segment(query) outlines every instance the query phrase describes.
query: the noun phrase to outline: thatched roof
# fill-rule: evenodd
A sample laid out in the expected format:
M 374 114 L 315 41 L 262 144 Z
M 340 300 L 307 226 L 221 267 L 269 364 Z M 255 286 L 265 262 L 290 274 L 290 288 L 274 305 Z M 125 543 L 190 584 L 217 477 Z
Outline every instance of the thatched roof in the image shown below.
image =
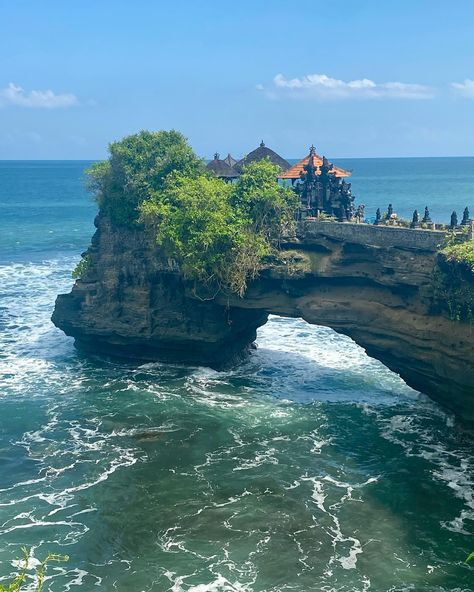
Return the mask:
M 265 146 L 264 142 L 262 141 L 259 147 L 251 152 L 235 164 L 235 169 L 239 172 L 241 172 L 243 166 L 251 162 L 257 162 L 262 160 L 265 158 L 269 158 L 273 164 L 277 165 L 284 171 L 288 170 L 292 166 L 288 162 L 271 149 Z
M 222 160 L 230 166 L 230 167 L 234 167 L 237 163 L 237 160 L 232 157 L 230 153 L 229 152 L 225 159 Z
M 320 175 L 320 168 L 323 163 L 323 158 L 316 153 L 314 146 L 311 146 L 309 154 L 303 159 L 293 166 L 278 176 L 282 179 L 300 179 L 302 174 L 306 171 L 304 167 L 308 165 L 311 159 L 313 165 L 316 170 L 316 174 Z M 351 175 L 351 172 L 343 169 L 334 165 L 332 165 L 331 173 L 335 174 L 336 177 L 347 177 Z
M 226 178 L 235 178 L 239 175 L 237 171 L 224 160 L 219 160 L 219 155 L 217 152 L 214 156 L 214 159 L 207 164 L 207 168 L 213 172 L 217 177 Z

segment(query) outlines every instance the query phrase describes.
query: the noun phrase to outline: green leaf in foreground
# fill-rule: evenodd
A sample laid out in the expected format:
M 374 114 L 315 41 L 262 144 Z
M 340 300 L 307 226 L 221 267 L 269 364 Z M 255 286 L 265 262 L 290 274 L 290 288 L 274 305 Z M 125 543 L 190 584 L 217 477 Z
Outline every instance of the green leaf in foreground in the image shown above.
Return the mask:
M 23 585 L 26 583 L 29 564 L 30 554 L 29 550 L 23 546 L 22 550 L 23 554 L 23 558 L 21 562 L 21 569 L 19 574 L 8 584 L 0 584 L 0 592 L 19 592 L 23 589 Z M 46 574 L 47 565 L 51 562 L 64 562 L 69 560 L 69 556 L 49 553 L 46 557 L 38 566 L 35 573 L 36 585 L 33 592 L 43 592 Z

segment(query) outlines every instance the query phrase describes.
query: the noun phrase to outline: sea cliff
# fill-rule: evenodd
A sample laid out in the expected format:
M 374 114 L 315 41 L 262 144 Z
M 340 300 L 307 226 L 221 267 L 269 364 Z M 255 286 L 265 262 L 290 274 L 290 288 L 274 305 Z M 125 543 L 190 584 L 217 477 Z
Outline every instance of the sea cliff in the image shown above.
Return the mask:
M 249 284 L 244 297 L 223 293 L 203 293 L 193 281 L 185 279 L 176 260 L 170 258 L 157 246 L 152 231 L 139 226 L 133 229 L 115 225 L 103 212 L 96 219 L 96 231 L 86 257 L 87 266 L 70 293 L 58 296 L 52 322 L 75 339 L 77 346 L 85 350 L 143 360 L 160 360 L 216 366 L 232 363 L 251 347 L 258 327 L 265 323 L 269 314 L 301 317 L 310 323 L 328 326 L 351 337 L 371 355 L 402 376 L 410 386 L 427 394 L 465 422 L 474 425 L 474 336 L 470 322 L 450 316 L 439 276 L 446 272 L 438 247 L 444 235 L 429 231 L 379 228 L 366 225 L 308 222 L 301 224 L 296 235 L 285 240 L 278 255 L 268 260 L 258 277 Z M 473 291 L 474 283 L 467 277 L 462 280 Z

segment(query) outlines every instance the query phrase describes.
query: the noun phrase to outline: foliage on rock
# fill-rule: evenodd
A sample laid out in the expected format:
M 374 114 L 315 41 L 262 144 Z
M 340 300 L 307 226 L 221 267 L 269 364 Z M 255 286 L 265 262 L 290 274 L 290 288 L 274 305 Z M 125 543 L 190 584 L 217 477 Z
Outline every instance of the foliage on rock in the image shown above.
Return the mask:
M 202 175 L 195 178 L 177 173 L 170 175 L 164 188 L 142 203 L 140 207 L 142 221 L 155 228 L 157 241 L 165 250 L 168 255 L 177 259 L 185 277 L 192 279 L 212 292 L 222 290 L 244 294 L 248 280 L 255 278 L 261 267 L 263 258 L 271 253 L 280 241 L 282 233 L 294 219 L 294 193 L 277 183 L 278 168 L 267 160 L 247 166 L 237 184 L 231 185 L 210 175 Z
M 167 254 L 178 261 L 185 277 L 196 280 L 210 289 L 226 287 L 233 291 L 242 292 L 245 288 L 247 279 L 254 277 L 258 271 L 260 259 L 267 253 L 267 245 L 261 237 L 249 231 L 239 213 L 230 206 L 231 187 L 221 180 L 204 176 L 194 179 L 176 174 L 161 193 L 143 202 L 140 208 L 143 222 L 152 225 L 155 229 L 157 243 L 161 245 Z
M 182 134 L 174 130 L 153 132 L 142 131 L 109 145 L 109 160 L 93 164 L 88 171 L 88 187 L 95 195 L 101 211 L 107 214 L 118 225 L 130 226 L 136 224 L 139 215 L 138 207 L 141 202 L 163 189 L 169 173 L 179 173 L 191 178 L 203 174 L 205 167 L 204 162 L 198 159 Z
M 297 198 L 292 190 L 278 184 L 277 177 L 280 169 L 269 160 L 248 164 L 236 184 L 228 184 L 209 173 L 202 160 L 198 159 L 181 134 L 175 131 L 142 132 L 109 145 L 110 157 L 108 161 L 95 164 L 89 170 L 89 188 L 96 196 L 102 213 L 109 216 L 116 226 L 131 226 L 142 224 L 153 229 L 158 243 L 169 257 L 177 261 L 185 277 L 192 280 L 209 295 L 222 289 L 243 295 L 248 281 L 256 277 L 261 267 L 263 258 L 279 246 L 282 233 L 289 232 L 294 223 Z M 87 267 L 87 260 L 82 260 L 74 272 L 79 278 Z
M 272 275 L 280 275 L 281 277 L 295 279 L 299 277 L 303 278 L 304 277 L 312 272 L 312 266 L 311 259 L 314 254 L 307 253 L 297 250 L 280 250 L 273 255 L 268 261 L 271 265 L 271 271 Z
M 294 215 L 299 203 L 296 194 L 288 188 L 278 185 L 276 178 L 280 171 L 279 167 L 275 166 L 268 158 L 258 162 L 252 162 L 245 166 L 241 175 L 231 195 L 230 201 L 233 208 L 241 212 L 250 223 L 250 227 L 253 232 L 261 235 L 269 241 L 279 243 L 283 230 L 289 230 L 294 223 Z
M 437 265 L 434 271 L 433 280 L 434 293 L 433 306 L 434 312 L 443 313 L 452 320 L 472 323 L 474 319 L 474 241 L 459 242 L 458 237 L 448 237 L 447 244 L 440 251 L 438 256 Z
M 474 240 L 468 240 L 463 242 L 453 242 L 447 246 L 442 250 L 442 254 L 447 261 L 462 265 L 469 269 L 474 273 Z
M 73 279 L 81 279 L 86 272 L 90 265 L 90 256 L 87 254 L 83 254 L 83 255 L 72 272 L 71 274 Z

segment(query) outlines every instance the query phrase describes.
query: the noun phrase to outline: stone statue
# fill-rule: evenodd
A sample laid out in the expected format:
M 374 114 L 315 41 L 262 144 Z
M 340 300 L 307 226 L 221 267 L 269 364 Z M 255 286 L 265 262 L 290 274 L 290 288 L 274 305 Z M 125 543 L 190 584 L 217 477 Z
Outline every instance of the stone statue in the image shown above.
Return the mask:
M 362 204 L 358 206 L 356 213 L 356 218 L 359 223 L 363 222 L 365 218 L 365 205 Z
M 412 221 L 410 225 L 410 228 L 417 228 L 420 226 L 419 221 L 419 215 L 417 210 L 415 209 L 413 213 L 413 216 Z
M 457 227 L 458 225 L 458 219 L 456 211 L 453 211 L 451 215 L 450 227 L 453 228 Z
M 380 208 L 377 208 L 376 213 L 376 218 L 374 224 L 376 225 L 380 225 L 382 221 L 382 218 Z
M 353 220 L 354 219 L 356 214 L 355 209 L 355 208 L 352 202 L 351 202 L 347 210 L 347 217 L 349 221 Z
M 468 207 L 467 206 L 464 210 L 462 219 L 461 224 L 462 225 L 464 226 L 469 224 L 470 222 L 470 216 Z
M 393 212 L 393 207 L 391 203 L 388 205 L 387 216 L 386 214 L 386 219 L 390 220 L 392 218 Z
M 424 216 L 422 220 L 423 223 L 430 224 L 432 223 L 432 221 L 430 217 L 430 213 L 428 208 L 426 205 L 425 209 Z

